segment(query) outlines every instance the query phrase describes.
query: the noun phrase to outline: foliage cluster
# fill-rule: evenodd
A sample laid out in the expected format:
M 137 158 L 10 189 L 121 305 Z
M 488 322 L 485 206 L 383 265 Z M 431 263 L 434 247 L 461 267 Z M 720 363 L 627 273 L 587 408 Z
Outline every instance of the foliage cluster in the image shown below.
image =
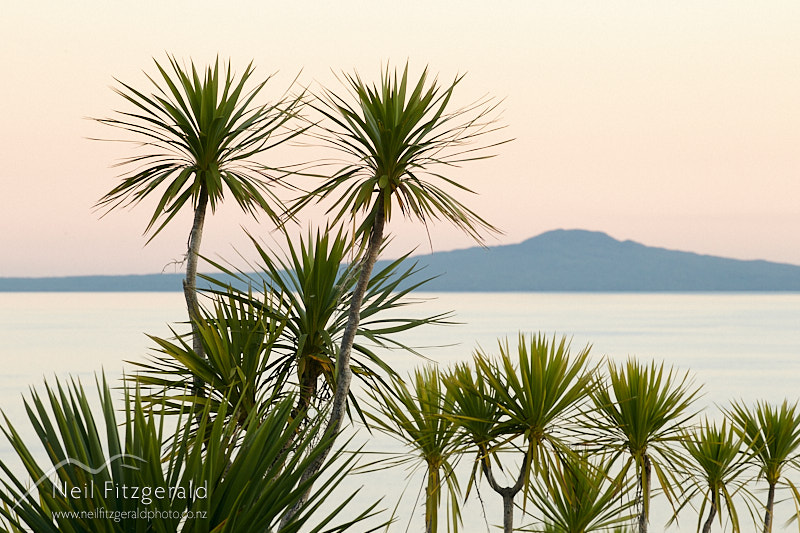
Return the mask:
M 433 528 L 441 496 L 429 487 L 449 491 L 449 522 L 457 526 L 461 503 L 472 487 L 484 482 L 504 500 L 503 531 L 517 530 L 579 533 L 595 531 L 648 530 L 652 497 L 662 497 L 673 507 L 673 523 L 691 507 L 697 510 L 697 531 L 710 532 L 716 519 L 720 526 L 738 532 L 754 527 L 740 517 L 742 509 L 749 511 L 752 524 L 771 532 L 776 492 L 780 487 L 798 506 L 798 490 L 791 477 L 800 468 L 800 414 L 796 403 L 777 406 L 761 402 L 752 407 L 735 402 L 721 412 L 721 421 L 699 420 L 693 405 L 700 392 L 687 373 L 631 358 L 620 364 L 611 360 L 591 365 L 588 347 L 571 356 L 568 340 L 520 335 L 515 350 L 509 349 L 509 340 L 499 341 L 496 355 L 477 349 L 472 364 L 461 363 L 447 370 L 427 367 L 415 373 L 411 391 L 402 381 L 393 384 L 401 401 L 394 400 L 390 392 L 373 393 L 373 426 L 405 443 L 414 453 L 390 460 L 396 462 L 419 462 L 427 472 L 426 517 L 433 516 Z M 465 495 L 463 473 L 455 465 L 465 458 L 473 457 Z M 514 509 L 520 510 L 529 523 L 514 528 Z M 753 488 L 766 484 L 768 498 L 761 502 Z M 512 483 L 505 487 L 495 472 L 499 472 Z M 799 518 L 797 513 L 789 516 L 787 524 Z

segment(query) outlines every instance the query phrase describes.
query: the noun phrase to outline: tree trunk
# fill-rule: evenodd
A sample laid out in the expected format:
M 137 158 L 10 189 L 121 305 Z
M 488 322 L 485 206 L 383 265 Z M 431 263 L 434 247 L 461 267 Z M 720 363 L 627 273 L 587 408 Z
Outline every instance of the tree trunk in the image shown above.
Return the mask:
M 518 492 L 522 489 L 524 482 L 529 460 L 529 456 L 525 454 L 519 475 L 514 486 L 508 487 L 501 487 L 494 478 L 489 457 L 484 455 L 481 459 L 482 470 L 491 488 L 503 497 L 503 515 L 504 533 L 509 533 L 513 532 L 513 520 L 514 498 Z
M 343 336 L 336 364 L 336 389 L 329 423 L 326 432 L 333 433 L 338 431 L 343 420 L 352 377 L 350 362 L 351 353 L 360 320 L 360 309 L 367 290 L 372 271 L 379 254 L 382 243 L 385 223 L 383 197 L 381 196 L 376 207 L 377 213 L 373 224 L 366 254 L 361 266 L 361 270 L 357 284 L 353 292 L 347 324 Z
M 768 498 L 765 512 L 763 533 L 772 533 L 773 516 L 774 506 L 775 493 L 776 483 L 770 483 L 769 485 Z
M 439 469 L 428 465 L 428 480 L 426 494 L 426 510 L 425 521 L 426 533 L 436 533 L 438 528 L 438 511 L 440 484 L 439 473 Z
M 514 495 L 509 492 L 503 494 L 503 513 L 504 533 L 513 533 L 513 521 L 514 499 Z
M 205 357 L 203 346 L 196 323 L 200 320 L 200 309 L 197 294 L 196 281 L 200 247 L 208 200 L 207 189 L 202 185 L 200 192 L 188 244 L 186 277 L 183 283 L 183 288 L 192 330 L 192 344 L 194 352 L 200 357 Z M 203 389 L 203 381 L 196 376 L 193 381 L 193 393 L 201 396 Z
M 325 432 L 325 437 L 331 437 L 339 431 L 346 411 L 346 404 L 352 378 L 352 371 L 350 365 L 351 352 L 360 320 L 360 309 L 367 290 L 372 271 L 379 254 L 382 243 L 385 223 L 383 196 L 381 192 L 376 205 L 376 215 L 372 226 L 365 256 L 361 263 L 359 278 L 352 295 L 348 319 L 337 358 L 335 371 L 336 379 L 336 386 L 329 420 Z M 327 457 L 333 445 L 332 439 L 325 450 L 310 464 L 302 475 L 300 483 L 304 483 L 318 473 Z M 282 518 L 280 527 L 284 527 L 305 503 L 312 488 L 310 485 L 302 499 L 291 509 L 286 512 Z
M 717 498 L 715 493 L 712 497 L 711 505 L 708 516 L 703 528 L 703 533 L 710 533 L 713 521 L 715 517 L 717 510 Z
M 639 527 L 638 528 L 639 533 L 647 533 L 648 529 L 651 479 L 651 462 L 649 457 L 646 452 L 643 456 L 643 470 L 640 479 L 640 487 L 642 498 L 642 505 L 638 523 Z

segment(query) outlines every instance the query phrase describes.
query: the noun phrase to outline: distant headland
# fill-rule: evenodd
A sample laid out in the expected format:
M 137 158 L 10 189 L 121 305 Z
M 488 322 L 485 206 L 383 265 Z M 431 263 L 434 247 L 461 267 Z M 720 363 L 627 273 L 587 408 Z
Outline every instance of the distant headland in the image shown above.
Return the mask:
M 631 241 L 619 241 L 604 233 L 582 230 L 553 230 L 516 244 L 483 248 L 477 247 L 412 257 L 423 269 L 419 276 L 435 277 L 419 290 L 449 292 L 578 292 L 744 292 L 800 291 L 800 266 L 762 261 L 746 261 L 652 247 Z M 0 292 L 158 292 L 182 290 L 182 274 L 151 274 L 143 275 L 50 277 L 46 278 L 0 278 Z

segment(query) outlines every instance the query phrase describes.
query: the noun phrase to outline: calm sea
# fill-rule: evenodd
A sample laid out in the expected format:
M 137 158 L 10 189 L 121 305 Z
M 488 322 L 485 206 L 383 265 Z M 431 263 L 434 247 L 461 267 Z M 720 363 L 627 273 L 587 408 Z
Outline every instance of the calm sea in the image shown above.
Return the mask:
M 778 401 L 800 398 L 800 294 L 607 294 L 563 293 L 445 293 L 416 295 L 425 301 L 405 309 L 404 314 L 422 315 L 454 310 L 456 325 L 423 329 L 403 337 L 404 342 L 418 347 L 428 358 L 444 364 L 469 358 L 477 345 L 490 352 L 496 349 L 497 338 L 516 337 L 519 332 L 540 332 L 571 337 L 574 350 L 590 344 L 592 354 L 622 360 L 630 356 L 658 360 L 692 372 L 696 383 L 703 385 L 704 395 L 699 403 L 712 416 L 717 416 L 718 408 L 733 399 Z M 185 331 L 185 308 L 182 293 L 0 293 L 0 360 L 4 366 L 0 381 L 0 408 L 21 429 L 28 429 L 20 397 L 31 385 L 40 386 L 45 378 L 75 376 L 92 388 L 95 373 L 103 369 L 110 378 L 117 379 L 126 367 L 122 361 L 143 359 L 154 344 L 146 335 L 170 336 L 170 325 Z M 370 495 L 387 493 L 384 506 L 393 507 L 406 482 L 407 471 L 398 470 L 392 474 L 393 483 L 386 483 L 386 474 L 379 473 L 353 478 L 354 487 L 362 485 Z M 421 530 L 421 510 L 412 510 L 422 474 L 413 474 L 409 482 L 396 531 L 405 531 L 408 515 L 413 514 L 410 531 Z M 465 513 L 466 532 L 487 530 L 477 499 L 471 498 Z M 384 355 L 403 374 L 421 362 L 417 357 L 390 351 Z M 488 522 L 495 525 L 500 517 L 493 494 L 485 487 L 481 495 L 488 504 Z M 370 447 L 376 451 L 400 449 L 385 438 L 374 438 Z M 694 517 L 689 512 L 681 522 L 683 531 L 694 531 Z M 0 442 L 0 456 L 5 462 L 13 457 L 6 442 Z M 654 532 L 662 525 L 654 519 Z

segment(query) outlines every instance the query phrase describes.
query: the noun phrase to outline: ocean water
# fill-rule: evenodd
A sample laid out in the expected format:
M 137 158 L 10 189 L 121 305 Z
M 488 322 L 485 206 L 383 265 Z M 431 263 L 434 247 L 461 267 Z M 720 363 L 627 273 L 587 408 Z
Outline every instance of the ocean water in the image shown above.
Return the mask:
M 403 310 L 404 316 L 454 311 L 454 325 L 425 328 L 405 335 L 403 341 L 418 348 L 430 360 L 443 365 L 470 358 L 477 346 L 488 352 L 496 351 L 497 339 L 509 337 L 514 343 L 519 332 L 569 336 L 574 350 L 590 345 L 595 360 L 605 357 L 621 361 L 630 356 L 656 360 L 688 371 L 704 392 L 697 405 L 712 417 L 718 416 L 719 408 L 734 399 L 750 402 L 759 399 L 775 402 L 800 399 L 800 294 L 715 294 L 455 293 L 417 294 L 422 301 Z M 113 384 L 129 366 L 123 361 L 144 359 L 154 344 L 147 335 L 170 337 L 170 326 L 184 332 L 185 308 L 182 293 L 0 293 L 0 360 L 4 366 L 0 379 L 0 408 L 24 434 L 28 426 L 21 399 L 31 385 L 39 387 L 45 379 L 75 377 L 91 388 L 97 372 L 104 371 Z M 347 482 L 370 496 L 385 494 L 384 507 L 393 508 L 401 493 L 400 520 L 391 531 L 404 531 L 411 519 L 410 531 L 422 530 L 422 511 L 414 503 L 423 474 L 396 470 L 355 476 Z M 500 517 L 494 494 L 485 486 L 481 493 L 487 505 L 486 520 L 479 501 L 474 496 L 465 504 L 465 531 L 486 531 L 486 523 L 496 524 Z M 410 354 L 392 351 L 383 355 L 403 375 L 425 361 Z M 361 428 L 356 437 L 369 442 L 370 451 L 401 451 L 401 446 L 382 436 L 370 436 Z M 672 526 L 669 531 L 694 531 L 696 517 L 691 511 L 681 522 L 681 529 Z M 651 530 L 660 532 L 667 510 L 655 502 L 657 508 Z M 0 440 L 0 459 L 13 462 L 13 455 L 7 442 Z M 784 524 L 779 515 L 776 526 Z

